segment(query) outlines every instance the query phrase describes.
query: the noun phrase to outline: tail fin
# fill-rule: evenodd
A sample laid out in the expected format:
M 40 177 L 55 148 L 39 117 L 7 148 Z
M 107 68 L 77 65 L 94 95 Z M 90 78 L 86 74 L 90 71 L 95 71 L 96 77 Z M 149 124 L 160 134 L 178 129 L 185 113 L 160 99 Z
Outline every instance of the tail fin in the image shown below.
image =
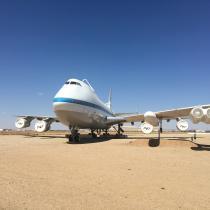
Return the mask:
M 106 104 L 109 109 L 112 110 L 112 90 L 111 87 L 109 93 L 108 102 Z

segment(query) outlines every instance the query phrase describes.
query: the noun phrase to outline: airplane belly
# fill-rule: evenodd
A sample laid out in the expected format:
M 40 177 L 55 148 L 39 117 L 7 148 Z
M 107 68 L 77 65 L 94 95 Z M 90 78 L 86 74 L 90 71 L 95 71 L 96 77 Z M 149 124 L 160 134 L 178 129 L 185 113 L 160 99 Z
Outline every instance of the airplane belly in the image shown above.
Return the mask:
M 91 129 L 98 128 L 104 129 L 108 127 L 105 123 L 104 118 L 105 116 L 99 111 L 93 108 L 77 104 L 63 103 L 57 102 L 53 104 L 54 107 L 54 111 L 60 122 L 69 127 L 70 126 L 74 126 L 80 128 L 93 128 Z

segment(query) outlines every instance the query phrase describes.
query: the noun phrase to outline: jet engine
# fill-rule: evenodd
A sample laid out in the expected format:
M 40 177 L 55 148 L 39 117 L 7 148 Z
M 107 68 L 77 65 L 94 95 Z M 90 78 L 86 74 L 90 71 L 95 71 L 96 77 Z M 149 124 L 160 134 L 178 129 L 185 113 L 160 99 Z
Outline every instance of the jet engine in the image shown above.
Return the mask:
M 48 122 L 44 120 L 39 120 L 41 121 L 37 121 L 35 124 L 35 131 L 40 132 L 44 132 L 49 130 L 50 128 L 51 123 Z
M 204 109 L 203 109 L 200 107 L 196 107 L 192 109 L 190 115 L 191 119 L 193 123 L 198 123 L 204 121 L 205 116 Z
M 31 120 L 23 118 L 18 118 L 15 123 L 16 128 L 20 129 L 25 128 L 30 126 Z
M 188 122 L 185 120 L 181 119 L 177 121 L 177 125 L 176 126 L 179 131 L 184 131 L 188 130 L 189 126 Z
M 154 126 L 146 122 L 145 122 L 141 124 L 141 129 L 144 134 L 148 134 L 152 133 L 154 127 L 152 127 Z
M 210 108 L 206 109 L 204 109 L 205 117 L 204 122 L 208 124 L 210 124 Z
M 150 111 L 149 111 L 145 113 L 144 116 L 144 121 L 149 124 L 153 126 L 158 126 L 159 125 L 159 121 L 158 118 L 157 118 L 155 113 Z

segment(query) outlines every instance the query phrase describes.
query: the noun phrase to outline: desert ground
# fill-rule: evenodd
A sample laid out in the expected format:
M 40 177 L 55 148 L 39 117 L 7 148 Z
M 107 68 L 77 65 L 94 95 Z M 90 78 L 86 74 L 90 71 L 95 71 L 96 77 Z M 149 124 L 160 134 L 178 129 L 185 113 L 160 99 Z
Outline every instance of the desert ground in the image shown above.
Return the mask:
M 25 135 L 0 135 L 0 209 L 87 209 L 91 210 L 98 209 L 136 209 L 210 209 L 210 147 L 199 147 L 190 141 L 192 134 L 168 133 L 163 135 L 159 146 L 155 147 L 151 147 L 148 139 L 156 134 L 146 136 L 138 132 L 127 132 L 128 138 L 120 139 L 111 137 L 94 140 L 83 133 L 81 143 L 77 144 L 69 144 L 63 133 L 50 132 L 40 135 L 29 133 Z M 210 134 L 198 134 L 197 142 L 204 144 L 210 144 Z

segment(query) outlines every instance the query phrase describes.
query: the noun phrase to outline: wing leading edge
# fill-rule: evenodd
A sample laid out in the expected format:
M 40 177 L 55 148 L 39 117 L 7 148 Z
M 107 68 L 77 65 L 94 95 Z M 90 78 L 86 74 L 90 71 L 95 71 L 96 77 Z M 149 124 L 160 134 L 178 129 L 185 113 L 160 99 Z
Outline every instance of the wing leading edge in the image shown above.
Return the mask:
M 20 118 L 21 118 L 33 120 L 35 119 L 40 120 L 45 120 L 55 122 L 59 122 L 59 121 L 56 117 L 42 116 L 37 116 L 23 115 L 19 115 L 15 117 Z
M 156 112 L 154 112 L 156 116 L 158 119 L 167 120 L 181 118 L 189 118 L 190 116 L 191 111 L 195 108 L 199 107 L 205 109 L 210 108 L 210 104 L 206 104 L 208 105 L 201 105 L 190 107 L 184 108 L 180 108 L 168 110 Z M 145 114 L 121 114 L 123 115 L 119 115 L 127 122 L 133 122 L 144 121 L 145 119 Z
M 51 124 L 54 122 L 59 122 L 59 120 L 57 118 L 44 116 L 29 116 L 23 115 L 25 116 L 17 116 L 16 115 L 17 119 L 15 123 L 16 128 L 20 129 L 29 127 L 31 123 L 32 120 L 36 119 L 38 120 L 35 124 L 35 130 L 38 132 L 44 132 L 50 130 Z

